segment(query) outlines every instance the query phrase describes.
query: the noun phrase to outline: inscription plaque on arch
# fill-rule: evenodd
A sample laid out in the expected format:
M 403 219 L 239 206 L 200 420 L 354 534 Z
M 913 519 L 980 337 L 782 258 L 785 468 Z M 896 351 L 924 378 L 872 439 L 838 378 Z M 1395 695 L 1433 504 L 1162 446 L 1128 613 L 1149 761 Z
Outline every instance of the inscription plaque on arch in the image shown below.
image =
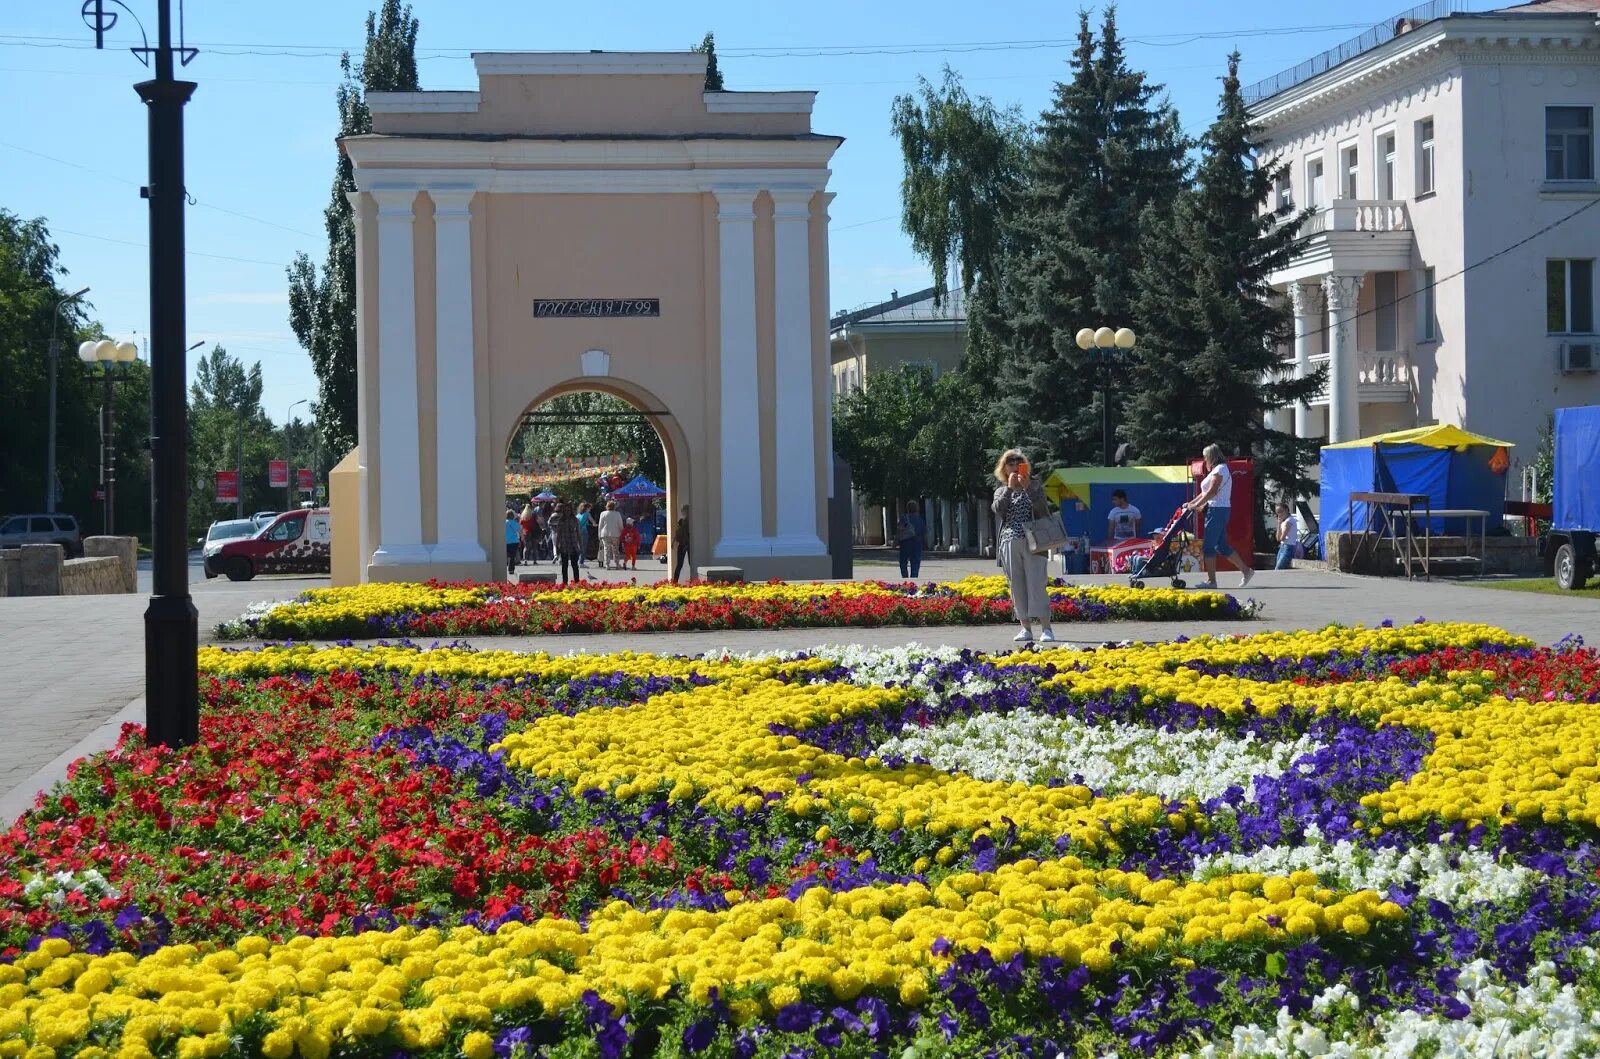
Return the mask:
M 581 298 L 577 299 L 536 299 L 533 303 L 533 317 L 538 318 L 607 317 L 658 317 L 660 313 L 659 298 Z

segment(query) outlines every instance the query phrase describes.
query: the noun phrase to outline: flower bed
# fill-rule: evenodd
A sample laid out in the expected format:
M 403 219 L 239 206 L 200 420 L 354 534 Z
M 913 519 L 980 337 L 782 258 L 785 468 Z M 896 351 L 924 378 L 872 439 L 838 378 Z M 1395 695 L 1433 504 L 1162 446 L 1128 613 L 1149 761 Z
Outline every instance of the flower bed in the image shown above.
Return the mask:
M 69 782 L 0 837 L 0 1054 L 19 1056 L 447 1056 L 1135 1055 L 1592 1054 L 1600 1045 L 1598 720 L 1590 680 L 1600 658 L 1575 644 L 1542 649 L 1484 626 L 1414 625 L 986 657 L 953 650 L 832 648 L 788 657 L 521 656 L 451 647 L 207 649 L 201 743 L 180 752 L 147 749 L 132 725 L 115 752 L 78 763 Z
M 997 624 L 1014 620 L 1006 583 L 1001 576 L 975 576 L 951 583 L 705 583 L 644 585 L 576 583 L 562 586 L 483 583 L 368 584 L 306 591 L 293 600 L 264 605 L 216 629 L 222 639 L 313 639 L 703 630 Z M 1062 622 L 1218 620 L 1250 618 L 1258 605 L 1220 592 L 1161 589 L 1137 590 L 1121 586 L 1075 587 L 1059 582 L 1050 589 L 1053 620 Z

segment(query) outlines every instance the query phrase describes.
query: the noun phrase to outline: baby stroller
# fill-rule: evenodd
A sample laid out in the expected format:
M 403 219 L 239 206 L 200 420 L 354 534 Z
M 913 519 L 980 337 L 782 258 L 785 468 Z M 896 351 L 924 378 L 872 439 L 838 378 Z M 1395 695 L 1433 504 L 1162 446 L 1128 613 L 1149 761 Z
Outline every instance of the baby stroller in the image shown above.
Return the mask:
M 1192 557 L 1192 545 L 1197 538 L 1195 534 L 1183 528 L 1190 513 L 1180 506 L 1154 540 L 1152 553 L 1147 559 L 1137 560 L 1130 566 L 1130 586 L 1137 589 L 1145 587 L 1145 578 L 1169 577 L 1173 588 L 1186 588 L 1186 583 L 1181 575 L 1184 570 L 1185 557 Z

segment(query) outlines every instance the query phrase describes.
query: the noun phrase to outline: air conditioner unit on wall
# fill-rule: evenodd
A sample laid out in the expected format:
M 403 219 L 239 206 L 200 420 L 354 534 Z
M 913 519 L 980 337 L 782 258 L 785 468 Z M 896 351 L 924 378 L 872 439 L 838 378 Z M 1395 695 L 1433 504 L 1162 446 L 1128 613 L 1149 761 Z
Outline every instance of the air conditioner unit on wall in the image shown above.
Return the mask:
M 1560 345 L 1560 369 L 1563 373 L 1586 372 L 1594 372 L 1600 369 L 1600 341 L 1588 341 L 1582 342 L 1566 341 Z

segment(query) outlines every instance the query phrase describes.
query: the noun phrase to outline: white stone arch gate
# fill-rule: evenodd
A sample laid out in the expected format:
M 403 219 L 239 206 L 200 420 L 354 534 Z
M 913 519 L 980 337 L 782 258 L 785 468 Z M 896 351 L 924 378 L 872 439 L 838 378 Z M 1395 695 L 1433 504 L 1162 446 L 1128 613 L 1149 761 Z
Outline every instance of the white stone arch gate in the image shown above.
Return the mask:
M 840 139 L 811 133 L 811 92 L 706 92 L 704 56 L 697 53 L 478 53 L 478 91 L 369 94 L 375 132 L 341 139 L 356 179 L 359 444 L 354 456 L 357 504 L 335 502 L 335 539 L 354 542 L 355 563 L 335 554 L 336 581 L 482 578 L 503 574 L 502 463 L 507 439 L 531 400 L 564 387 L 649 396 L 681 439 L 680 461 L 695 563 L 741 565 L 749 578 L 829 576 L 826 511 L 831 467 L 828 370 L 827 165 Z

